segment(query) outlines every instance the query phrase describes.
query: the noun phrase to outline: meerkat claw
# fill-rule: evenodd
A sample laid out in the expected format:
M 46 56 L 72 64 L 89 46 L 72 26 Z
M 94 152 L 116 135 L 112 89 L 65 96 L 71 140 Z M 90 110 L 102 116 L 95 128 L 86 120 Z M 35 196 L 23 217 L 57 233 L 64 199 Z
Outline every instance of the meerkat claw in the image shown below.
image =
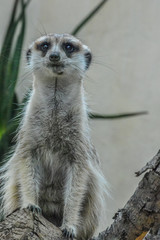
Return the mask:
M 67 238 L 68 240 L 70 238 L 72 240 L 75 238 L 75 235 L 72 228 L 72 230 L 67 230 L 66 228 L 62 230 L 63 236 Z
M 74 233 L 72 231 L 71 236 L 71 240 L 73 240 L 75 237 Z
M 36 205 L 29 204 L 27 208 L 28 209 L 34 213 L 41 215 L 42 213 L 42 211 L 40 207 Z

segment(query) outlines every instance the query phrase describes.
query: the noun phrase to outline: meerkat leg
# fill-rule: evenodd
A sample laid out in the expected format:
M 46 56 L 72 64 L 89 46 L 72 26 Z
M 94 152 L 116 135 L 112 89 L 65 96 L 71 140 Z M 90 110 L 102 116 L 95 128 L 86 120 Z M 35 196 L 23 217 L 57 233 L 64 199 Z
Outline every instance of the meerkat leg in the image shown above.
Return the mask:
M 34 167 L 30 164 L 32 163 L 32 159 L 29 157 L 25 158 L 22 158 L 20 164 L 20 169 L 19 173 L 20 181 L 20 186 L 21 196 L 22 208 L 28 208 L 32 211 L 34 212 L 41 213 L 41 210 L 39 206 L 38 205 L 38 194 L 36 186 L 36 179 L 34 175 Z
M 93 192 L 91 188 L 88 190 L 91 191 L 87 193 L 83 203 L 82 202 L 83 207 L 81 211 L 81 223 L 78 228 L 77 235 L 77 239 L 81 239 L 83 240 L 90 239 L 93 235 L 98 226 L 99 222 L 100 211 L 98 199 L 96 199 L 97 197 Z M 88 186 L 91 187 L 93 186 Z
M 68 191 L 65 203 L 64 210 L 62 226 L 60 227 L 63 233 L 66 237 L 71 238 L 76 237 L 77 231 L 77 226 L 81 225 L 80 220 L 79 211 L 81 208 L 81 204 L 83 200 L 84 194 L 86 190 L 87 175 L 84 170 L 83 168 L 83 170 L 79 167 L 76 165 L 75 165 L 72 170 L 72 176 L 70 188 L 70 191 Z
M 14 211 L 18 208 L 20 207 L 19 194 L 19 189 L 17 181 L 16 174 L 14 170 L 14 168 L 10 168 L 5 177 L 5 181 L 3 187 L 2 193 L 3 197 L 2 204 L 3 205 L 2 209 L 4 217 L 8 215 Z
M 8 167 L 6 167 L 6 171 L 2 179 L 4 181 L 4 185 L 2 189 L 3 205 L 3 211 L 5 216 L 9 214 L 19 207 L 24 208 L 28 207 L 29 209 L 33 211 L 40 212 L 40 208 L 37 205 L 37 199 L 35 186 L 35 182 L 33 174 L 33 171 L 31 167 L 31 159 L 27 158 L 23 158 L 20 154 L 15 154 L 9 161 Z
M 91 167 L 89 174 L 87 188 L 86 194 L 84 199 L 83 200 L 82 207 L 80 212 L 81 218 L 81 223 L 78 228 L 77 235 L 77 239 L 85 240 L 86 239 L 90 239 L 94 234 L 99 224 L 102 208 L 103 210 L 104 200 L 104 191 L 106 182 L 101 173 L 98 169 L 94 169 Z

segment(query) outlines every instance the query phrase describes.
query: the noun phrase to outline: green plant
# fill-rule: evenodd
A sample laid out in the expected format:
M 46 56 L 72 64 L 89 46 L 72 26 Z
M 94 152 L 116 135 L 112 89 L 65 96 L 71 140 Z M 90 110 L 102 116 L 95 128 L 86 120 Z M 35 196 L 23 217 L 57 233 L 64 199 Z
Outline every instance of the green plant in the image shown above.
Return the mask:
M 8 27 L 4 39 L 1 50 L 0 57 L 0 159 L 8 148 L 8 147 L 11 142 L 11 138 L 13 137 L 12 133 L 16 130 L 17 126 L 17 122 L 12 120 L 17 114 L 17 103 L 18 105 L 17 97 L 15 92 L 15 88 L 18 76 L 20 62 L 22 47 L 24 39 L 26 20 L 25 22 L 26 15 L 25 17 L 25 12 L 26 8 L 30 1 L 30 0 L 26 1 L 22 0 L 15 0 L 14 3 Z M 17 17 L 17 15 L 19 4 L 20 4 L 21 10 Z

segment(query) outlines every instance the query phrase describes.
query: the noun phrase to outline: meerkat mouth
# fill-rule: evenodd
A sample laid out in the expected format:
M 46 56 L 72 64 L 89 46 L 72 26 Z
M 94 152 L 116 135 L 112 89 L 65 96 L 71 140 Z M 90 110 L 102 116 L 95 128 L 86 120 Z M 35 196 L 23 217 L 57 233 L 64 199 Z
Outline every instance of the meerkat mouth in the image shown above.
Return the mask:
M 63 74 L 64 72 L 64 64 L 60 63 L 51 63 L 47 64 L 47 67 L 52 69 L 53 72 L 59 75 Z

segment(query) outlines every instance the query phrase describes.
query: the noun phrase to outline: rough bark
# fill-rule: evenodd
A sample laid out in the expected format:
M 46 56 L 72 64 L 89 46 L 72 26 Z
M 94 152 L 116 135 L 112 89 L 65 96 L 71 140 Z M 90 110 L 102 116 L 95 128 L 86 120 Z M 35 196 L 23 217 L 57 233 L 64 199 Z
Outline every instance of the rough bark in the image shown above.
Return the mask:
M 111 226 L 107 228 L 104 232 L 100 233 L 98 237 L 94 238 L 96 240 L 136 240 L 134 239 L 141 240 L 141 239 L 148 240 L 160 240 L 160 150 L 157 155 L 149 162 L 148 162 L 146 166 L 136 173 L 137 176 L 141 175 L 145 171 L 149 170 L 140 182 L 135 192 L 126 204 L 123 209 L 119 210 L 114 217 L 114 221 Z M 45 219 L 43 216 L 39 216 L 35 215 L 27 209 L 18 210 L 13 213 L 4 220 L 0 225 L 0 239 L 8 240 L 17 239 L 25 240 L 29 239 L 54 240 L 63 239 L 61 230 L 56 227 Z
M 13 213 L 4 220 L 0 225 L 0 239 L 7 240 L 53 240 L 64 239 L 62 235 L 62 234 L 61 230 L 48 221 L 42 216 L 37 216 L 39 215 L 34 214 L 27 209 L 21 209 L 23 210 L 18 210 Z

